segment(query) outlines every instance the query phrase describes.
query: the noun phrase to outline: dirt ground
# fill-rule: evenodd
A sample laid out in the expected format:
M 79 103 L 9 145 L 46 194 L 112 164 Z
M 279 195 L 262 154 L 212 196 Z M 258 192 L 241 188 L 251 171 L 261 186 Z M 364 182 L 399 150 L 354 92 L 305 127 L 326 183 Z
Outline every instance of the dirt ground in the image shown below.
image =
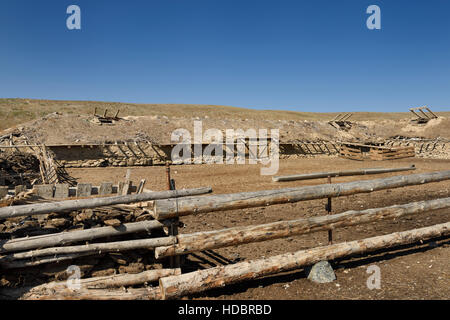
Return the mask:
M 306 279 L 302 269 L 206 292 L 190 298 L 199 299 L 450 299 L 450 239 L 447 237 L 422 243 L 333 262 L 337 280 L 328 284 L 315 284 Z M 192 166 L 172 166 L 172 178 L 176 179 L 176 189 L 211 186 L 215 194 L 311 185 L 326 183 L 325 179 L 279 183 L 272 182 L 271 176 L 260 176 L 260 165 L 190 165 Z M 184 217 L 180 220 L 185 224 L 180 233 L 214 230 L 237 226 L 252 225 L 326 214 L 325 199 L 258 208 L 210 213 Z M 245 260 L 271 256 L 327 244 L 327 232 L 319 232 L 305 235 L 219 249 L 187 256 L 182 272 Z M 373 208 L 446 197 L 450 197 L 450 181 L 341 197 L 333 200 L 333 213 Z M 363 168 L 408 166 L 415 163 L 417 169 L 413 173 L 450 170 L 450 160 L 408 159 L 389 161 L 355 161 L 331 157 L 320 157 L 312 159 L 301 159 L 281 160 L 278 175 Z M 450 210 L 439 210 L 424 214 L 363 225 L 341 228 L 333 232 L 334 242 L 348 241 L 448 222 L 450 217 Z M 115 182 L 124 180 L 127 168 L 90 168 L 86 169 L 69 169 L 69 173 L 80 182 L 98 183 L 108 181 Z M 130 178 L 136 183 L 144 177 L 147 181 L 146 188 L 153 190 L 164 190 L 166 185 L 165 167 L 134 167 Z M 366 283 L 368 278 L 367 267 L 375 264 L 381 269 L 381 289 L 368 289 Z M 410 173 L 406 172 L 376 175 L 333 178 L 333 182 L 342 182 L 380 178 Z

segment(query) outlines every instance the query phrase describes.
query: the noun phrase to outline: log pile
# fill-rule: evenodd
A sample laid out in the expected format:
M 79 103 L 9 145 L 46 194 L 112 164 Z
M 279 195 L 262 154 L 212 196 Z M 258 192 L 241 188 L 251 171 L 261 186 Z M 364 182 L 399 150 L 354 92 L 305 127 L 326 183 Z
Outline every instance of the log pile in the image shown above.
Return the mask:
M 420 241 L 426 239 L 450 235 L 450 222 L 438 225 L 349 242 L 345 242 L 251 261 L 246 261 L 182 274 L 178 266 L 167 267 L 160 258 L 171 257 L 171 265 L 175 256 L 229 246 L 293 236 L 313 232 L 373 222 L 383 219 L 395 219 L 403 216 L 450 208 L 450 198 L 445 198 L 359 211 L 350 211 L 338 214 L 249 226 L 189 234 L 180 234 L 172 231 L 177 228 L 178 217 L 191 214 L 262 206 L 355 194 L 441 181 L 450 179 L 450 171 L 437 172 L 344 183 L 208 196 L 193 196 L 212 191 L 210 188 L 156 192 L 100 198 L 62 201 L 0 208 L 0 237 L 0 297 L 12 298 L 17 290 L 13 287 L 20 283 L 22 299 L 134 299 L 170 299 L 192 294 L 234 283 L 306 266 L 322 260 L 329 260 Z M 67 270 L 70 265 L 77 266 L 81 274 L 80 289 L 69 288 L 67 280 L 70 276 Z M 125 204 L 143 202 L 145 206 L 125 206 Z M 35 227 L 34 235 L 30 229 L 19 229 Z M 1 290 L 2 286 L 11 290 Z
M 180 274 L 180 269 L 166 269 L 163 263 L 155 259 L 153 248 L 175 244 L 176 239 L 168 235 L 168 229 L 171 225 L 170 221 L 158 221 L 153 219 L 146 209 L 147 200 L 160 199 L 167 197 L 193 195 L 211 191 L 211 187 L 172 191 L 150 192 L 130 195 L 51 202 L 5 207 L 0 215 L 0 297 L 15 299 L 21 297 L 36 298 L 45 292 L 44 297 L 62 286 L 70 275 L 67 267 L 74 265 L 79 267 L 84 289 L 78 292 L 66 291 L 52 298 L 65 299 L 147 299 L 160 297 L 151 287 L 162 276 Z M 125 295 L 122 287 L 141 286 L 145 284 L 145 288 L 130 288 Z M 23 288 L 37 287 L 24 296 Z
M 12 186 L 21 185 L 26 185 L 31 186 L 35 182 L 40 180 L 40 164 L 38 159 L 33 155 L 28 153 L 16 152 L 11 153 L 0 153 L 0 185 Z

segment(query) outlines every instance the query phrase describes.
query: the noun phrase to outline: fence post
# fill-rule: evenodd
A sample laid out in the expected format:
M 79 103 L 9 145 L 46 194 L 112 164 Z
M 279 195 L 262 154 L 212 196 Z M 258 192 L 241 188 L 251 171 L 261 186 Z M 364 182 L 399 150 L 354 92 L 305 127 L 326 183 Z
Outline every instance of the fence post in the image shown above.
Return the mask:
M 326 209 L 328 213 L 328 215 L 330 215 L 332 210 L 332 198 L 330 197 L 328 197 L 327 202 Z M 331 245 L 333 241 L 332 230 L 328 230 L 328 244 Z M 327 176 L 328 184 L 330 184 L 332 183 L 331 178 L 331 176 Z

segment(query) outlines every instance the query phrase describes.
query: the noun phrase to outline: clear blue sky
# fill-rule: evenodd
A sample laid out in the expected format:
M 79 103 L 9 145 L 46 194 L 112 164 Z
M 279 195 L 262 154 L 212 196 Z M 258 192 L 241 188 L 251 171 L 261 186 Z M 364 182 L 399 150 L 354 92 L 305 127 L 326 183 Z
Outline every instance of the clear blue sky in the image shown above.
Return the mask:
M 351 0 L 332 1 L 306 0 L 145 0 L 139 1 L 67 0 L 0 0 L 0 97 L 113 101 L 143 103 L 178 103 L 227 105 L 263 109 L 284 109 L 302 111 L 407 111 L 407 107 L 428 105 L 437 111 L 450 110 L 450 0 L 412 1 L 401 0 L 379 1 Z M 66 8 L 73 3 L 81 7 L 82 30 L 71 31 L 66 28 Z M 366 26 L 366 9 L 371 3 L 381 7 L 381 30 L 368 30 Z

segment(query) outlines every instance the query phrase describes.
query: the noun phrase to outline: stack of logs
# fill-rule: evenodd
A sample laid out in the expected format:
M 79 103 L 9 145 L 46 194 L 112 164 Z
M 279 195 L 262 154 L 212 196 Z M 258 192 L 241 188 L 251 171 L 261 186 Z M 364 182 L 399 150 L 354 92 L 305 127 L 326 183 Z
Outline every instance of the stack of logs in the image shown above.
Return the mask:
M 138 249 L 154 254 L 153 260 L 212 249 L 280 238 L 372 222 L 382 219 L 390 219 L 437 210 L 450 208 L 450 198 L 445 198 L 361 211 L 349 211 L 344 213 L 251 226 L 230 228 L 221 230 L 166 236 L 100 243 L 91 241 L 97 239 L 149 232 L 166 227 L 169 219 L 202 213 L 272 205 L 356 194 L 442 181 L 450 179 L 450 171 L 443 171 L 352 182 L 229 194 L 196 197 L 211 189 L 172 191 L 86 200 L 74 200 L 56 203 L 0 208 L 0 219 L 38 215 L 50 212 L 59 213 L 81 207 L 88 209 L 102 206 L 153 200 L 147 204 L 147 209 L 154 220 L 126 223 L 116 227 L 104 227 L 32 237 L 7 240 L 0 245 L 0 267 L 5 269 L 22 267 L 54 261 L 63 261 L 95 255 L 108 254 Z M 150 269 L 133 274 L 107 275 L 90 274 L 93 278 L 82 279 L 80 289 L 70 289 L 66 282 L 54 282 L 30 288 L 21 297 L 29 299 L 168 299 L 196 293 L 230 284 L 307 266 L 322 260 L 329 260 L 415 242 L 450 234 L 450 222 L 433 226 L 348 242 L 338 243 L 251 261 L 247 261 L 180 274 L 180 269 Z M 159 286 L 141 286 L 159 279 Z M 104 289 L 118 286 L 131 287 L 125 290 Z M 91 240 L 89 244 L 67 245 Z
M 153 257 L 152 247 L 174 244 L 173 238 L 167 236 L 168 224 L 164 221 L 156 221 L 148 213 L 145 208 L 148 202 L 160 199 L 197 195 L 211 192 L 211 187 L 185 190 L 154 192 L 119 196 L 38 203 L 0 208 L 0 297 L 5 298 L 37 298 L 42 296 L 41 289 L 52 287 L 46 282 L 66 280 L 70 275 L 68 268 L 72 265 L 78 266 L 83 285 L 91 299 L 101 299 L 124 292 L 115 290 L 99 290 L 110 288 L 149 284 L 156 281 L 162 276 L 179 274 L 180 270 L 176 268 L 167 268 Z M 142 289 L 148 297 L 151 287 L 147 285 Z M 82 290 L 75 293 L 78 295 L 88 294 Z M 58 298 L 68 298 L 66 294 L 60 294 Z

